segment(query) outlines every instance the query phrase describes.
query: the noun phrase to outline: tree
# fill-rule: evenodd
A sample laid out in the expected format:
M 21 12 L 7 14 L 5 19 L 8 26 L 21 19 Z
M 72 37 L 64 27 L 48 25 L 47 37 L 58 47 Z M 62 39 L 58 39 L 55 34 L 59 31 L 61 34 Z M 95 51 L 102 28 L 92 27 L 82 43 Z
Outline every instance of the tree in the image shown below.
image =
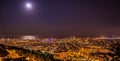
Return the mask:
M 7 50 L 0 48 L 0 57 L 4 57 L 8 55 L 9 53 Z

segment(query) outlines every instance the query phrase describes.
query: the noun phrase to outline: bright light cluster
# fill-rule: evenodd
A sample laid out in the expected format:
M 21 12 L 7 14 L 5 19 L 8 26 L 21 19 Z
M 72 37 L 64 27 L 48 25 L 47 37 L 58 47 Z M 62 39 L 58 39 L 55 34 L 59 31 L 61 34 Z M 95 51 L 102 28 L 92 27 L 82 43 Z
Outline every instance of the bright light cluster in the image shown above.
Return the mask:
M 36 37 L 31 35 L 27 35 L 29 36 L 22 36 L 22 39 L 27 40 L 36 40 Z

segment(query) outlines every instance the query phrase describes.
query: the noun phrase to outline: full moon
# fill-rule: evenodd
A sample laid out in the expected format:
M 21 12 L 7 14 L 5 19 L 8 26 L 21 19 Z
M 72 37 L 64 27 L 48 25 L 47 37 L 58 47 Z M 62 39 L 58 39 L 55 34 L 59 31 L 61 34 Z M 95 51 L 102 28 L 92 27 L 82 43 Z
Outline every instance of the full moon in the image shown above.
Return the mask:
M 31 9 L 32 8 L 32 4 L 28 2 L 27 4 L 26 2 L 26 7 L 27 9 Z

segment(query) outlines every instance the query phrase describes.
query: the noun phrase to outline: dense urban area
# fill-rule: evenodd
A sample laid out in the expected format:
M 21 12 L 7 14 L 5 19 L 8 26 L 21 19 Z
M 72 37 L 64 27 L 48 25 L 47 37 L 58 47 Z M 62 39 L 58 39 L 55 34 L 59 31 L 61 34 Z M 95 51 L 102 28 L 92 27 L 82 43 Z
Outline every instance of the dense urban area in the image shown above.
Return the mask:
M 29 39 L 12 39 L 6 38 L 8 39 L 2 38 L 0 40 L 0 44 L 2 44 L 8 46 L 13 46 L 17 48 L 20 48 L 25 49 L 29 51 L 39 51 L 44 54 L 45 53 L 53 55 L 53 58 L 51 59 L 54 59 L 58 61 L 58 60 L 62 60 L 67 61 L 67 60 L 74 61 L 119 61 L 120 59 L 120 50 L 119 52 L 120 45 L 119 47 L 120 43 L 120 40 L 118 39 L 107 39 L 91 38 L 80 38 L 72 37 L 70 38 L 66 38 L 60 39 L 52 38 L 36 39 L 37 40 Z M 20 56 L 15 55 L 15 53 L 13 50 L 10 56 L 9 54 L 9 58 L 10 57 L 14 56 L 14 58 L 18 58 Z M 34 59 L 32 60 L 31 58 L 32 61 L 40 61 L 38 60 L 34 60 Z M 29 58 L 25 58 L 29 60 L 30 60 Z M 38 58 L 40 59 L 39 56 Z M 1 60 L 3 59 L 2 57 Z

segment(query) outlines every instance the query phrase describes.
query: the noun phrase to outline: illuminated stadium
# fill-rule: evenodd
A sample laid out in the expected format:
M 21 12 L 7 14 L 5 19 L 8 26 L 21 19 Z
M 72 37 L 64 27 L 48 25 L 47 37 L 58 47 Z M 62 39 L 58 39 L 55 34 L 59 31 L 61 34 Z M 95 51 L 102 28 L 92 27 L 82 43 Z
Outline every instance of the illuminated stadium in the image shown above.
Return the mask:
M 20 37 L 24 40 L 36 40 L 38 38 L 36 36 L 30 35 L 27 35 Z

